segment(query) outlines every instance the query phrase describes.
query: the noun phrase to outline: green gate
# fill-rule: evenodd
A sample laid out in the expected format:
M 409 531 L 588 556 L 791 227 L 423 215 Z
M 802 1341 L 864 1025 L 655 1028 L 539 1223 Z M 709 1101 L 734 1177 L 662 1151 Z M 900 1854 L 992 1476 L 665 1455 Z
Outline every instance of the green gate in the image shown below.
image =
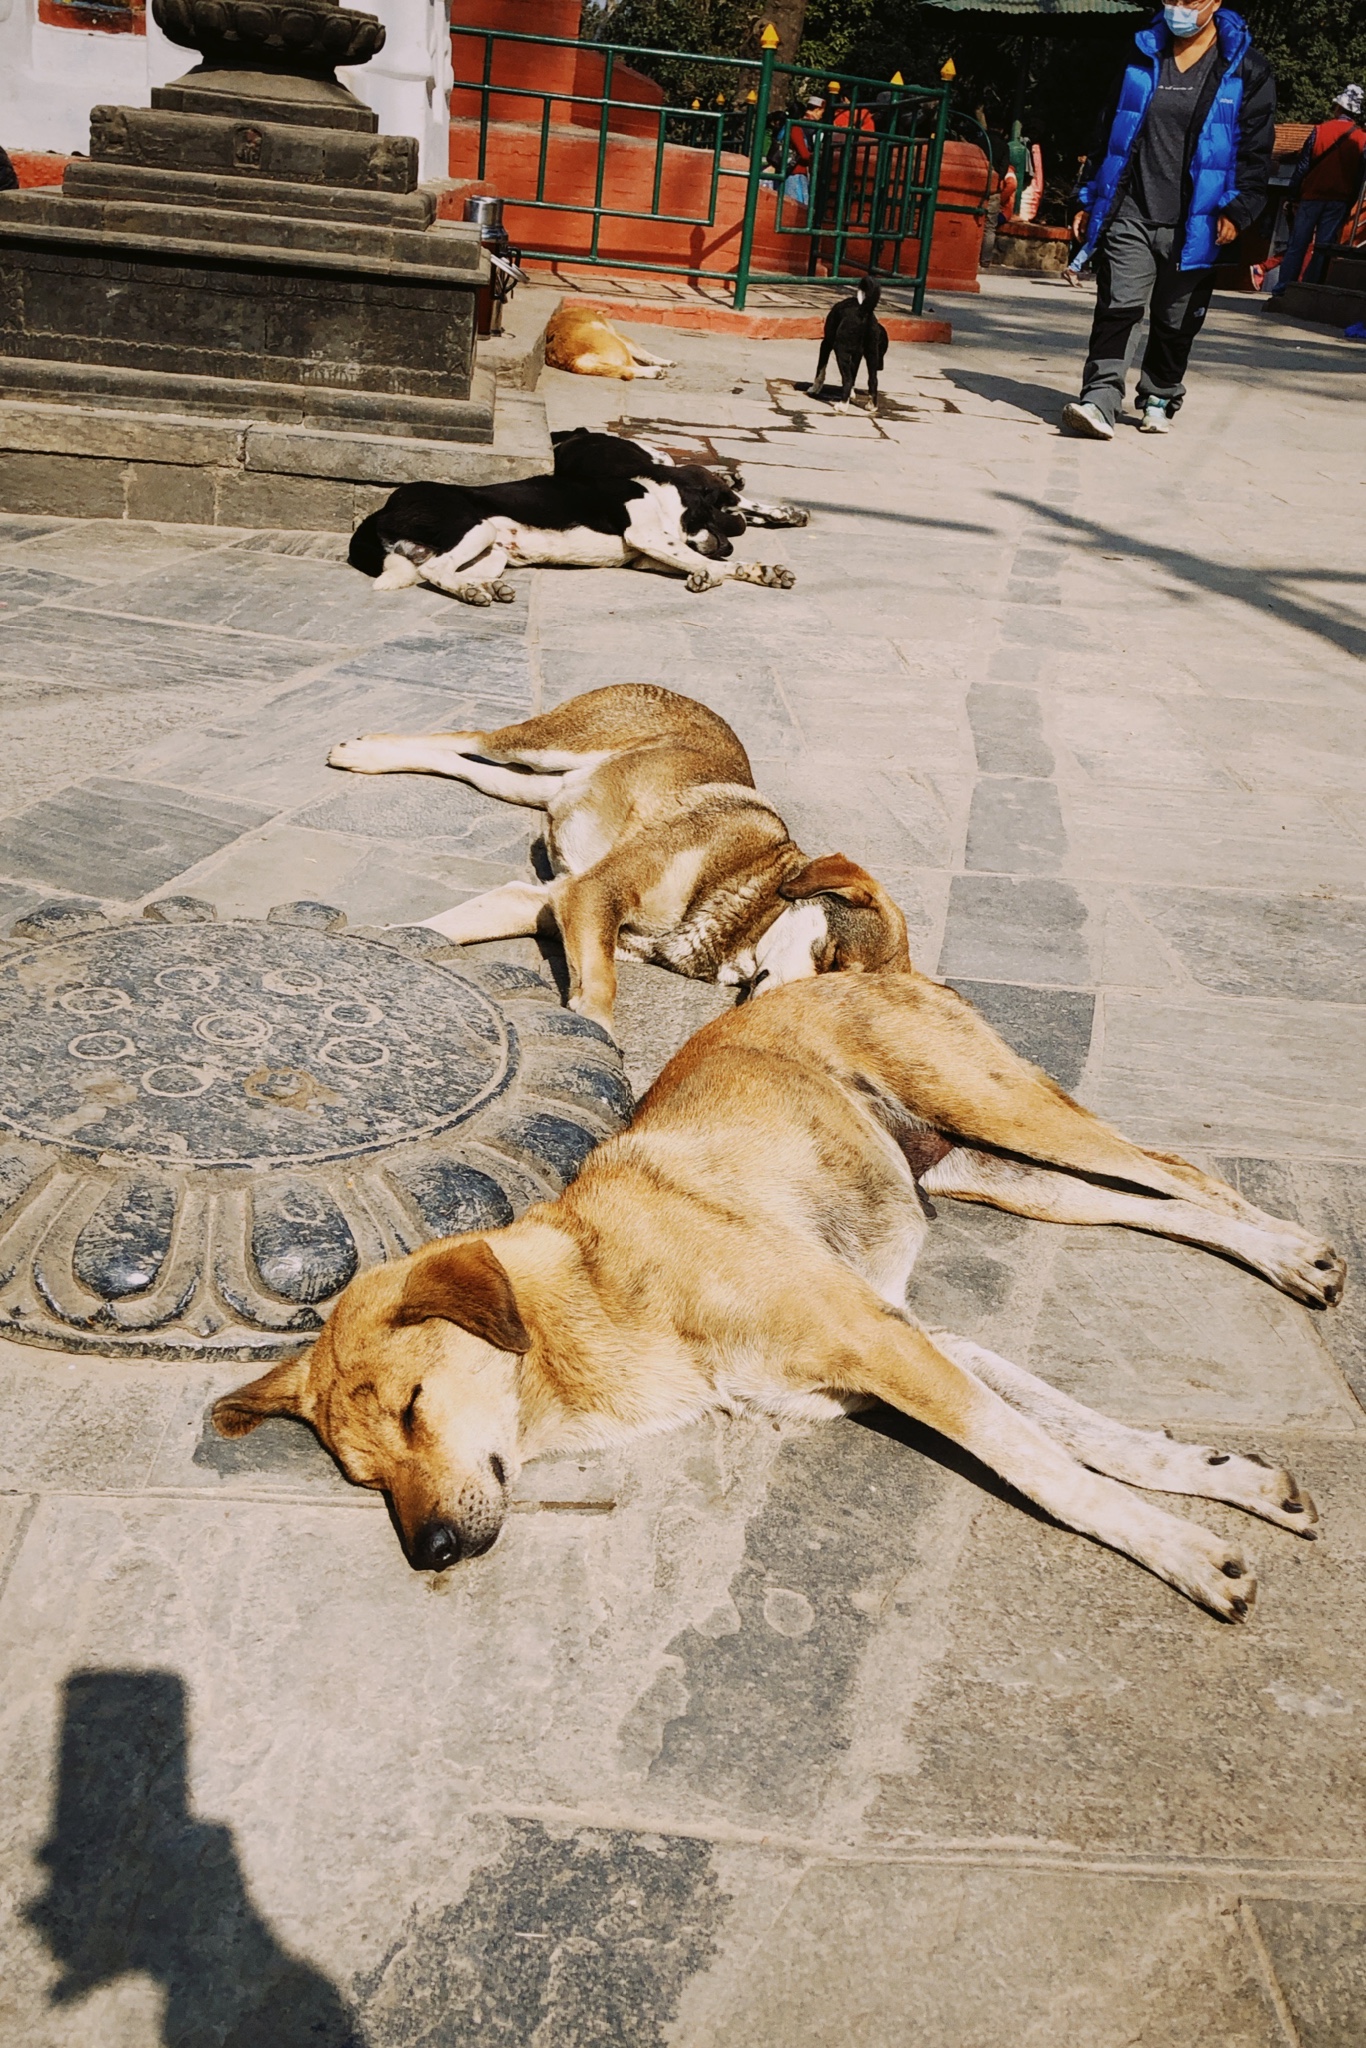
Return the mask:
M 923 307 L 949 109 L 947 87 L 908 86 L 841 74 L 839 99 L 818 122 L 791 122 L 785 110 L 824 82 L 808 70 L 777 62 L 772 49 L 751 61 L 459 27 L 454 34 L 459 55 L 452 99 L 478 94 L 477 179 L 487 181 L 490 127 L 508 119 L 505 112 L 491 120 L 493 103 L 526 102 L 540 112 L 516 124 L 540 129 L 534 191 L 503 193 L 510 205 L 591 219 L 586 248 L 580 253 L 537 246 L 523 238 L 522 253 L 530 258 L 732 282 L 737 310 L 753 285 L 853 280 L 870 269 L 901 278 L 912 290 L 915 313 Z M 744 180 L 737 263 L 723 270 L 684 262 L 654 263 L 601 253 L 603 221 L 630 220 L 707 228 L 716 226 L 724 182 Z M 614 207 L 604 199 L 614 115 L 630 113 L 638 140 L 643 126 L 653 126 L 653 188 L 650 206 Z M 555 107 L 570 103 L 576 132 L 597 131 L 592 188 L 569 197 L 548 190 Z M 598 90 L 521 82 L 532 50 L 547 52 L 547 70 L 564 69 L 567 51 L 602 62 Z M 667 151 L 678 146 L 698 152 L 697 211 L 671 212 L 662 203 Z M 694 86 L 689 104 L 677 84 L 660 105 L 614 92 L 614 76 L 634 71 L 640 59 Z M 776 234 L 792 259 L 785 269 L 755 268 L 754 256 L 762 193 L 771 191 L 776 218 L 764 235 Z M 901 272 L 905 244 L 917 245 L 913 269 Z M 981 208 L 958 205 L 938 210 L 976 212 Z M 512 52 L 512 64 L 497 63 L 501 51 Z M 466 61 L 482 43 L 482 61 Z

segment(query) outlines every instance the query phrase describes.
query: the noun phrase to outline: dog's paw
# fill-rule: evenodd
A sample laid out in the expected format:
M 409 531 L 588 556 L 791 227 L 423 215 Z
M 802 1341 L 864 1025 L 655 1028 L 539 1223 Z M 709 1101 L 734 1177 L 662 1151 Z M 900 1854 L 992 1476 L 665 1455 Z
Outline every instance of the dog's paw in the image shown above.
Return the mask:
M 494 582 L 489 588 L 494 601 L 500 603 L 511 603 L 515 601 L 516 592 L 512 585 L 504 582 Z
M 794 586 L 796 578 L 793 572 L 784 565 L 768 565 L 760 563 L 737 564 L 733 572 L 735 580 L 764 587 L 788 589 Z
M 364 735 L 334 745 L 327 756 L 327 765 L 359 773 L 381 773 L 390 767 L 395 755 L 396 741 L 387 735 Z
M 451 596 L 464 603 L 481 608 L 490 607 L 494 601 L 488 585 L 471 582 L 465 582 L 444 586 Z
M 783 506 L 784 523 L 790 527 L 797 528 L 809 526 L 811 516 L 809 510 L 803 507 L 793 506 Z
M 1342 1298 L 1346 1275 L 1346 1263 L 1333 1246 L 1313 1237 L 1294 1223 L 1284 1219 L 1267 1219 L 1266 1226 L 1256 1225 L 1256 1239 L 1246 1240 L 1238 1249 L 1247 1262 L 1293 1298 L 1316 1310 L 1335 1306 Z
M 1174 1582 L 1218 1618 L 1231 1622 L 1245 1620 L 1256 1602 L 1257 1578 L 1253 1563 L 1235 1547 L 1226 1543 L 1200 1528 L 1194 1528 L 1191 1533 L 1199 1539 L 1199 1556 L 1190 1556 L 1180 1576 L 1174 1575 Z
M 698 569 L 689 574 L 685 582 L 685 589 L 694 594 L 718 588 L 723 579 L 716 577 L 706 570 Z

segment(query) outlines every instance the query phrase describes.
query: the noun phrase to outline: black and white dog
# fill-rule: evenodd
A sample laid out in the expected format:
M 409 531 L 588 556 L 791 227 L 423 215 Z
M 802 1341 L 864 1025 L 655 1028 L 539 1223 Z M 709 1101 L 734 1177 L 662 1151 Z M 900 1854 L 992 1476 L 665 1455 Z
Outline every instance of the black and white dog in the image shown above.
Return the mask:
M 808 389 L 811 397 L 823 397 L 826 367 L 833 351 L 840 374 L 842 387 L 836 404 L 840 408 L 848 408 L 860 366 L 866 364 L 869 396 L 875 409 L 878 397 L 878 375 L 884 363 L 888 346 L 887 330 L 875 316 L 881 288 L 872 277 L 864 277 L 853 295 L 836 303 L 826 317 L 815 377 Z
M 663 467 L 679 478 L 700 468 L 703 474 L 728 486 L 747 526 L 798 527 L 809 525 L 809 511 L 788 503 L 762 503 L 744 494 L 744 480 L 739 470 L 730 464 L 678 465 L 672 455 L 646 442 L 581 427 L 552 434 L 555 477 L 579 480 L 591 484 L 608 477 L 616 479 L 653 476 Z M 689 546 L 709 557 L 725 557 L 732 552 L 729 540 L 708 526 L 698 531 L 687 531 Z
M 726 479 L 701 466 L 660 463 L 648 451 L 609 435 L 589 435 L 584 441 L 608 444 L 606 463 L 576 441 L 552 474 L 486 487 L 433 484 L 403 484 L 352 535 L 348 561 L 387 590 L 425 581 L 475 606 L 511 601 L 514 590 L 500 578 L 508 564 L 557 564 L 584 567 L 635 566 L 683 575 L 690 591 L 708 590 L 729 579 L 789 589 L 796 579 L 785 566 L 731 562 L 732 544 L 747 528 L 738 495 Z M 699 565 L 696 543 L 705 536 L 705 551 L 723 567 Z

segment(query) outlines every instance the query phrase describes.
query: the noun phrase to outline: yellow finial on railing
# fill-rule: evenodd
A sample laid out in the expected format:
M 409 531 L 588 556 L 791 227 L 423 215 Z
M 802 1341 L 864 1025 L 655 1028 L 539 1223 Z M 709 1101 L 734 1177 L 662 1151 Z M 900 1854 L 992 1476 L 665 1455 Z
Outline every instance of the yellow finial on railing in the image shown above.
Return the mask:
M 904 78 L 899 68 L 892 76 L 889 82 L 892 86 L 899 87 L 905 84 Z
M 956 67 L 953 60 L 950 56 L 941 68 L 940 77 L 942 82 L 951 83 L 957 76 Z
M 775 26 L 770 22 L 764 28 L 760 38 L 760 47 L 765 50 L 772 50 L 778 48 L 780 41 L 780 36 Z
M 757 104 L 758 92 L 752 89 L 746 95 L 746 104 L 751 105 Z

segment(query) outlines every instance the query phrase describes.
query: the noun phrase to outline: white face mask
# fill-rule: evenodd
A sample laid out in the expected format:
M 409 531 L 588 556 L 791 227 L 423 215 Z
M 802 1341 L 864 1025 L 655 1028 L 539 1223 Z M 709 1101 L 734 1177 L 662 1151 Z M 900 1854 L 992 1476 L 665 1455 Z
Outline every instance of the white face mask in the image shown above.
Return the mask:
M 1196 8 L 1178 5 L 1166 5 L 1163 10 L 1164 20 L 1174 38 L 1183 40 L 1191 37 L 1197 33 L 1200 27 L 1199 12 Z

